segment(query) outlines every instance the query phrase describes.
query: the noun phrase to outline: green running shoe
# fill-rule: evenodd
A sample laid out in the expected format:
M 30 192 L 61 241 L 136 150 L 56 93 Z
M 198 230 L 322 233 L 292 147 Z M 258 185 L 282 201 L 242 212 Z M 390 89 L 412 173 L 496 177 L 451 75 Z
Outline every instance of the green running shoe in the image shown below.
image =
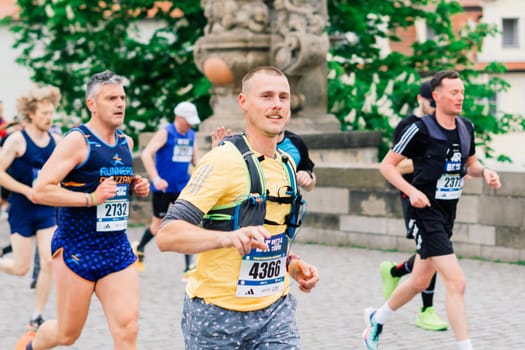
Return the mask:
M 428 307 L 423 312 L 422 308 L 416 319 L 416 326 L 423 329 L 434 331 L 444 331 L 448 329 L 448 323 L 439 318 L 435 311 L 434 307 Z
M 392 262 L 388 261 L 383 261 L 380 265 L 379 270 L 380 268 L 380 273 L 383 285 L 383 292 L 385 300 L 388 300 L 397 286 L 400 280 L 400 277 L 393 277 L 391 274 L 391 270 L 396 264 Z

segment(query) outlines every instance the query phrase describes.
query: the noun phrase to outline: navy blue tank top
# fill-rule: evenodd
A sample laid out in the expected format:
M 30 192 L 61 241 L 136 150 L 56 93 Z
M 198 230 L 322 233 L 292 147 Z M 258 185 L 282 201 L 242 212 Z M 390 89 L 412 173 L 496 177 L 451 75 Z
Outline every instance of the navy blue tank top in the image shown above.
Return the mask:
M 21 131 L 26 143 L 26 148 L 25 152 L 21 157 L 15 158 L 10 167 L 9 168 L 9 174 L 18 181 L 28 186 L 32 187 L 32 186 L 45 162 L 46 162 L 55 148 L 56 144 L 52 135 L 48 132 L 50 139 L 49 143 L 44 147 L 40 147 L 34 143 L 25 130 Z M 23 194 L 12 192 L 9 198 L 10 205 L 22 206 L 30 211 L 33 210 L 44 209 L 53 212 L 54 208 L 47 206 L 31 203 Z
M 110 145 L 100 139 L 84 125 L 71 130 L 81 132 L 84 136 L 88 145 L 88 154 L 85 160 L 69 173 L 62 182 L 62 186 L 70 191 L 92 193 L 104 179 L 112 176 L 117 183 L 117 192 L 116 196 L 95 207 L 64 207 L 59 209 L 59 225 L 54 238 L 67 238 L 73 246 L 80 243 L 84 248 L 102 249 L 106 246 L 110 246 L 114 239 L 120 240 L 126 231 L 130 205 L 129 201 L 130 185 L 133 179 L 132 156 L 126 137 L 121 131 L 116 131 L 116 141 L 115 145 Z

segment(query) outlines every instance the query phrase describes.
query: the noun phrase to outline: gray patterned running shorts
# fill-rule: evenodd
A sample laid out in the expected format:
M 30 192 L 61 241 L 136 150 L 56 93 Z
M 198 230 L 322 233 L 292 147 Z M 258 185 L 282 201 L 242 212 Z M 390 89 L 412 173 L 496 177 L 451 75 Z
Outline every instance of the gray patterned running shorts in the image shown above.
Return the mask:
M 186 350 L 224 349 L 261 350 L 296 350 L 301 349 L 299 333 L 295 322 L 296 300 L 291 294 L 282 297 L 271 305 L 261 310 L 245 312 L 234 311 L 221 308 L 212 304 L 208 304 L 201 298 L 189 298 L 186 294 L 183 309 L 183 316 L 181 324 L 184 337 Z

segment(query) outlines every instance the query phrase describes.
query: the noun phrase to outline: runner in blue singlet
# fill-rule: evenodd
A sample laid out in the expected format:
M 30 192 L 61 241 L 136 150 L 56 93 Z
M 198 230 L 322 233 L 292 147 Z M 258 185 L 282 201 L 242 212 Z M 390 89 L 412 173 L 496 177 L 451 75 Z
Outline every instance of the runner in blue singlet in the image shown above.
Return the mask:
M 53 258 L 52 263 L 56 281 L 57 320 L 44 322 L 33 339 L 21 345 L 29 349 L 46 349 L 61 345 L 72 345 L 80 335 L 86 320 L 92 295 L 96 294 L 103 307 L 113 339 L 115 349 L 137 349 L 138 314 L 140 297 L 138 275 L 133 265 L 135 258 L 126 236 L 130 193 L 145 197 L 149 192 L 149 182 L 133 174 L 131 152 L 133 140 L 116 129 L 124 122 L 126 99 L 124 88 L 126 79 L 109 71 L 105 71 L 92 76 L 86 87 L 86 103 L 91 115 L 90 120 L 84 125 L 70 131 L 58 146 L 44 166 L 35 185 L 35 200 L 40 203 L 61 207 L 59 215 L 59 226 L 52 241 Z
M 186 185 L 190 177 L 189 170 L 191 165 L 195 166 L 198 158 L 195 134 L 192 128 L 200 123 L 196 106 L 192 103 L 186 101 L 178 104 L 174 109 L 174 121 L 156 132 L 142 152 L 141 157 L 144 167 L 151 180 L 152 188 L 152 196 L 153 216 L 150 224 L 138 242 L 134 242 L 134 248 L 138 258 L 137 267 L 140 272 L 144 269 L 144 254 L 145 246 L 158 232 L 162 219 L 166 214 L 170 205 L 175 202 L 182 190 Z M 185 267 L 182 281 L 186 281 L 188 276 L 194 268 L 191 255 L 185 254 Z
M 13 275 L 25 275 L 30 270 L 33 254 L 33 237 L 35 239 L 40 261 L 41 268 L 36 285 L 36 300 L 33 313 L 28 325 L 29 329 L 37 329 L 44 321 L 42 314 L 48 298 L 52 282 L 50 243 L 56 223 L 55 208 L 34 203 L 33 184 L 39 175 L 40 170 L 51 154 L 55 147 L 58 137 L 48 132 L 52 122 L 53 114 L 60 100 L 60 93 L 57 87 L 51 86 L 34 87 L 25 95 L 19 98 L 17 102 L 18 111 L 26 120 L 26 126 L 24 130 L 14 132 L 4 143 L 0 157 L 0 185 L 11 192 L 9 198 L 10 206 L 9 221 L 11 232 L 11 242 L 13 253 L 13 258 L 0 258 L 0 270 Z

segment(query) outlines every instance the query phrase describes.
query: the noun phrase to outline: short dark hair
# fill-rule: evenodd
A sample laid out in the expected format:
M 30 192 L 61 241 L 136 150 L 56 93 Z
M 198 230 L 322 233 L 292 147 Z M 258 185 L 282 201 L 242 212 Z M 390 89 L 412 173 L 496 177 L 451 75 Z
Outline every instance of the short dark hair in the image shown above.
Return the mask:
M 432 91 L 433 91 L 438 87 L 439 87 L 444 79 L 456 79 L 460 78 L 460 76 L 458 72 L 451 70 L 445 70 L 436 73 L 431 80 L 430 83 Z

